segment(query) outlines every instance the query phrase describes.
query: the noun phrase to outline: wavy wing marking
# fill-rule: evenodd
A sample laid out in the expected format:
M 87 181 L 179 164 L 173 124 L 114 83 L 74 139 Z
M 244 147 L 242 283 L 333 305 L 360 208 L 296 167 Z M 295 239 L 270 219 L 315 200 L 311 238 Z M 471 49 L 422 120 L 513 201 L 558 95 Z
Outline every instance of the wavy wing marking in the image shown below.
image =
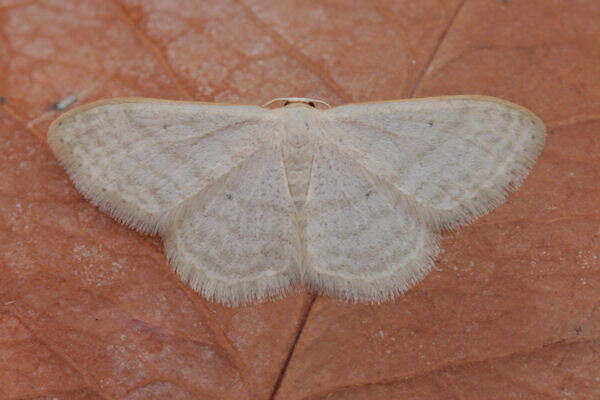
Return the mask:
M 403 193 L 415 199 L 425 213 L 429 214 L 439 227 L 452 228 L 476 218 L 504 200 L 508 189 L 517 187 L 527 174 L 544 145 L 546 128 L 537 117 L 524 108 L 502 100 L 479 96 L 454 96 L 448 97 L 345 105 L 325 111 L 323 128 L 338 147 L 351 156 L 375 175 L 387 181 Z
M 225 106 L 213 104 L 135 99 L 118 99 L 93 103 L 64 114 L 51 125 L 48 135 L 48 142 L 81 192 L 94 203 L 117 219 L 142 231 L 152 233 L 163 228 L 162 218 L 178 206 L 182 201 L 204 189 L 243 161 L 261 146 L 261 134 L 269 129 L 267 110 L 253 106 Z
M 264 299 L 270 295 L 280 293 L 290 286 L 299 269 L 300 257 L 300 241 L 295 207 L 289 192 L 281 156 L 270 147 L 258 151 L 206 191 L 187 201 L 173 218 L 164 236 L 166 249 L 172 265 L 183 279 L 190 282 L 192 287 L 209 298 L 214 298 L 224 303 L 235 304 Z
M 356 301 L 379 302 L 406 290 L 427 273 L 433 265 L 433 258 L 437 253 L 437 238 L 428 225 L 415 212 L 413 204 L 352 160 L 331 145 L 323 145 L 315 156 L 305 211 L 305 277 L 309 285 L 324 293 L 336 295 Z

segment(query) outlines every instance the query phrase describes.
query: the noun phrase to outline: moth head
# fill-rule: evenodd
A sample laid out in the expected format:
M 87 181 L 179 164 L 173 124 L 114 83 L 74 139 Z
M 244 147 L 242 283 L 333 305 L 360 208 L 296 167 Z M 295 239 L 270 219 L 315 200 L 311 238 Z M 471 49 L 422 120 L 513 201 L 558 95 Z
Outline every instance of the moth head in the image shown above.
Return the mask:
M 283 104 L 284 107 L 289 105 L 292 104 L 298 104 L 307 105 L 311 107 L 315 108 L 315 103 L 312 101 L 299 101 L 285 100 Z
M 331 106 L 327 103 L 321 100 L 317 99 L 308 98 L 292 97 L 285 97 L 281 98 L 276 98 L 271 100 L 263 105 L 264 108 L 274 103 L 279 102 L 283 102 L 283 107 L 294 106 L 301 106 L 314 108 L 318 108 L 317 105 L 326 106 L 324 107 L 330 108 Z

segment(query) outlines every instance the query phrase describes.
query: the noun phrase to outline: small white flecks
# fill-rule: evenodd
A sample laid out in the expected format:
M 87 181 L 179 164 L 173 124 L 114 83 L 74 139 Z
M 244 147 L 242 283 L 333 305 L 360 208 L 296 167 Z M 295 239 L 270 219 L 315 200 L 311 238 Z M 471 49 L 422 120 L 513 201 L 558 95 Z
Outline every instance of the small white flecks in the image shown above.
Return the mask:
M 56 110 L 60 111 L 64 110 L 76 102 L 78 101 L 77 96 L 73 95 L 72 95 L 65 98 L 59 102 L 55 105 Z
M 114 268 L 115 266 L 114 271 L 121 271 L 123 269 L 123 265 L 118 262 L 114 261 L 112 262 L 111 263 Z
M 319 100 L 289 97 L 280 108 L 127 98 L 103 100 L 68 111 L 51 123 L 47 141 L 80 191 L 103 211 L 119 221 L 146 234 L 161 234 L 170 264 L 198 293 L 228 305 L 260 301 L 288 290 L 300 280 L 318 292 L 354 301 L 378 303 L 407 291 L 434 268 L 434 259 L 443 252 L 438 243 L 441 230 L 454 230 L 488 212 L 505 199 L 508 191 L 522 182 L 545 144 L 545 127 L 537 117 L 523 107 L 491 97 L 474 95 L 351 104 L 324 109 L 314 107 Z M 72 257 L 83 265 L 81 280 L 88 281 L 93 274 L 96 284 L 109 284 L 114 271 L 123 268 L 113 263 L 86 263 L 89 254 L 99 250 L 89 244 L 74 244 Z M 86 96 L 78 90 L 56 104 L 51 112 L 63 111 Z M 223 78 L 236 66 L 221 66 Z M 238 78 L 235 89 L 245 92 Z M 459 264 L 447 267 L 459 272 Z M 589 265 L 591 255 L 581 259 Z
M 82 90 L 78 91 L 76 95 L 71 95 L 59 101 L 42 114 L 28 122 L 27 127 L 32 128 L 38 124 L 48 119 L 55 117 L 57 111 L 63 111 L 77 101 L 82 101 L 82 100 L 90 97 L 94 91 L 101 87 L 114 76 L 114 72 L 109 74 L 102 79 L 95 82 Z
M 579 250 L 577 254 L 577 258 L 580 266 L 583 269 L 597 268 L 600 264 L 598 261 L 598 255 L 588 250 Z

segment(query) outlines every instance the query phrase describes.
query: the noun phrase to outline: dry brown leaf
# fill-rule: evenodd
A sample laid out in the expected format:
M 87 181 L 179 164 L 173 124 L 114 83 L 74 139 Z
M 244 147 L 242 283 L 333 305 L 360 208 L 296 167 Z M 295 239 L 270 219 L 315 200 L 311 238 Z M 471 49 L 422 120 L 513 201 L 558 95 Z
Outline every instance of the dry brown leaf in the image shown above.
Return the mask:
M 1 398 L 116 399 L 168 398 L 293 399 L 600 398 L 600 96 L 600 22 L 598 1 L 550 2 L 544 0 L 412 1 L 359 0 L 351 2 L 264 1 L 258 0 L 184 2 L 128 0 L 68 1 L 0 1 L 0 381 Z M 230 309 L 207 302 L 179 281 L 167 265 L 159 241 L 129 231 L 95 209 L 77 193 L 45 144 L 46 128 L 62 109 L 104 97 L 138 96 L 261 104 L 276 96 L 318 97 L 334 103 L 460 93 L 495 95 L 525 105 L 541 116 L 550 128 L 546 148 L 521 190 L 510 196 L 507 203 L 473 225 L 444 237 L 438 269 L 397 302 L 376 306 L 353 305 L 303 292 L 261 305 Z

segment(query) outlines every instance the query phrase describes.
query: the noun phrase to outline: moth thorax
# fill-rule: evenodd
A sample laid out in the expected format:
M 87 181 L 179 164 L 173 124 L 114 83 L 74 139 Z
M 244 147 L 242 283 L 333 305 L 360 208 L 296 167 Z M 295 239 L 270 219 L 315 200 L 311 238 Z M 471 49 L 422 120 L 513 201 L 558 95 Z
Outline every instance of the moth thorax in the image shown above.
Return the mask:
M 314 135 L 306 128 L 305 124 L 293 124 L 287 124 L 284 139 L 282 145 L 282 151 L 290 193 L 297 207 L 301 208 L 305 201 L 310 177 L 311 165 L 315 149 Z

